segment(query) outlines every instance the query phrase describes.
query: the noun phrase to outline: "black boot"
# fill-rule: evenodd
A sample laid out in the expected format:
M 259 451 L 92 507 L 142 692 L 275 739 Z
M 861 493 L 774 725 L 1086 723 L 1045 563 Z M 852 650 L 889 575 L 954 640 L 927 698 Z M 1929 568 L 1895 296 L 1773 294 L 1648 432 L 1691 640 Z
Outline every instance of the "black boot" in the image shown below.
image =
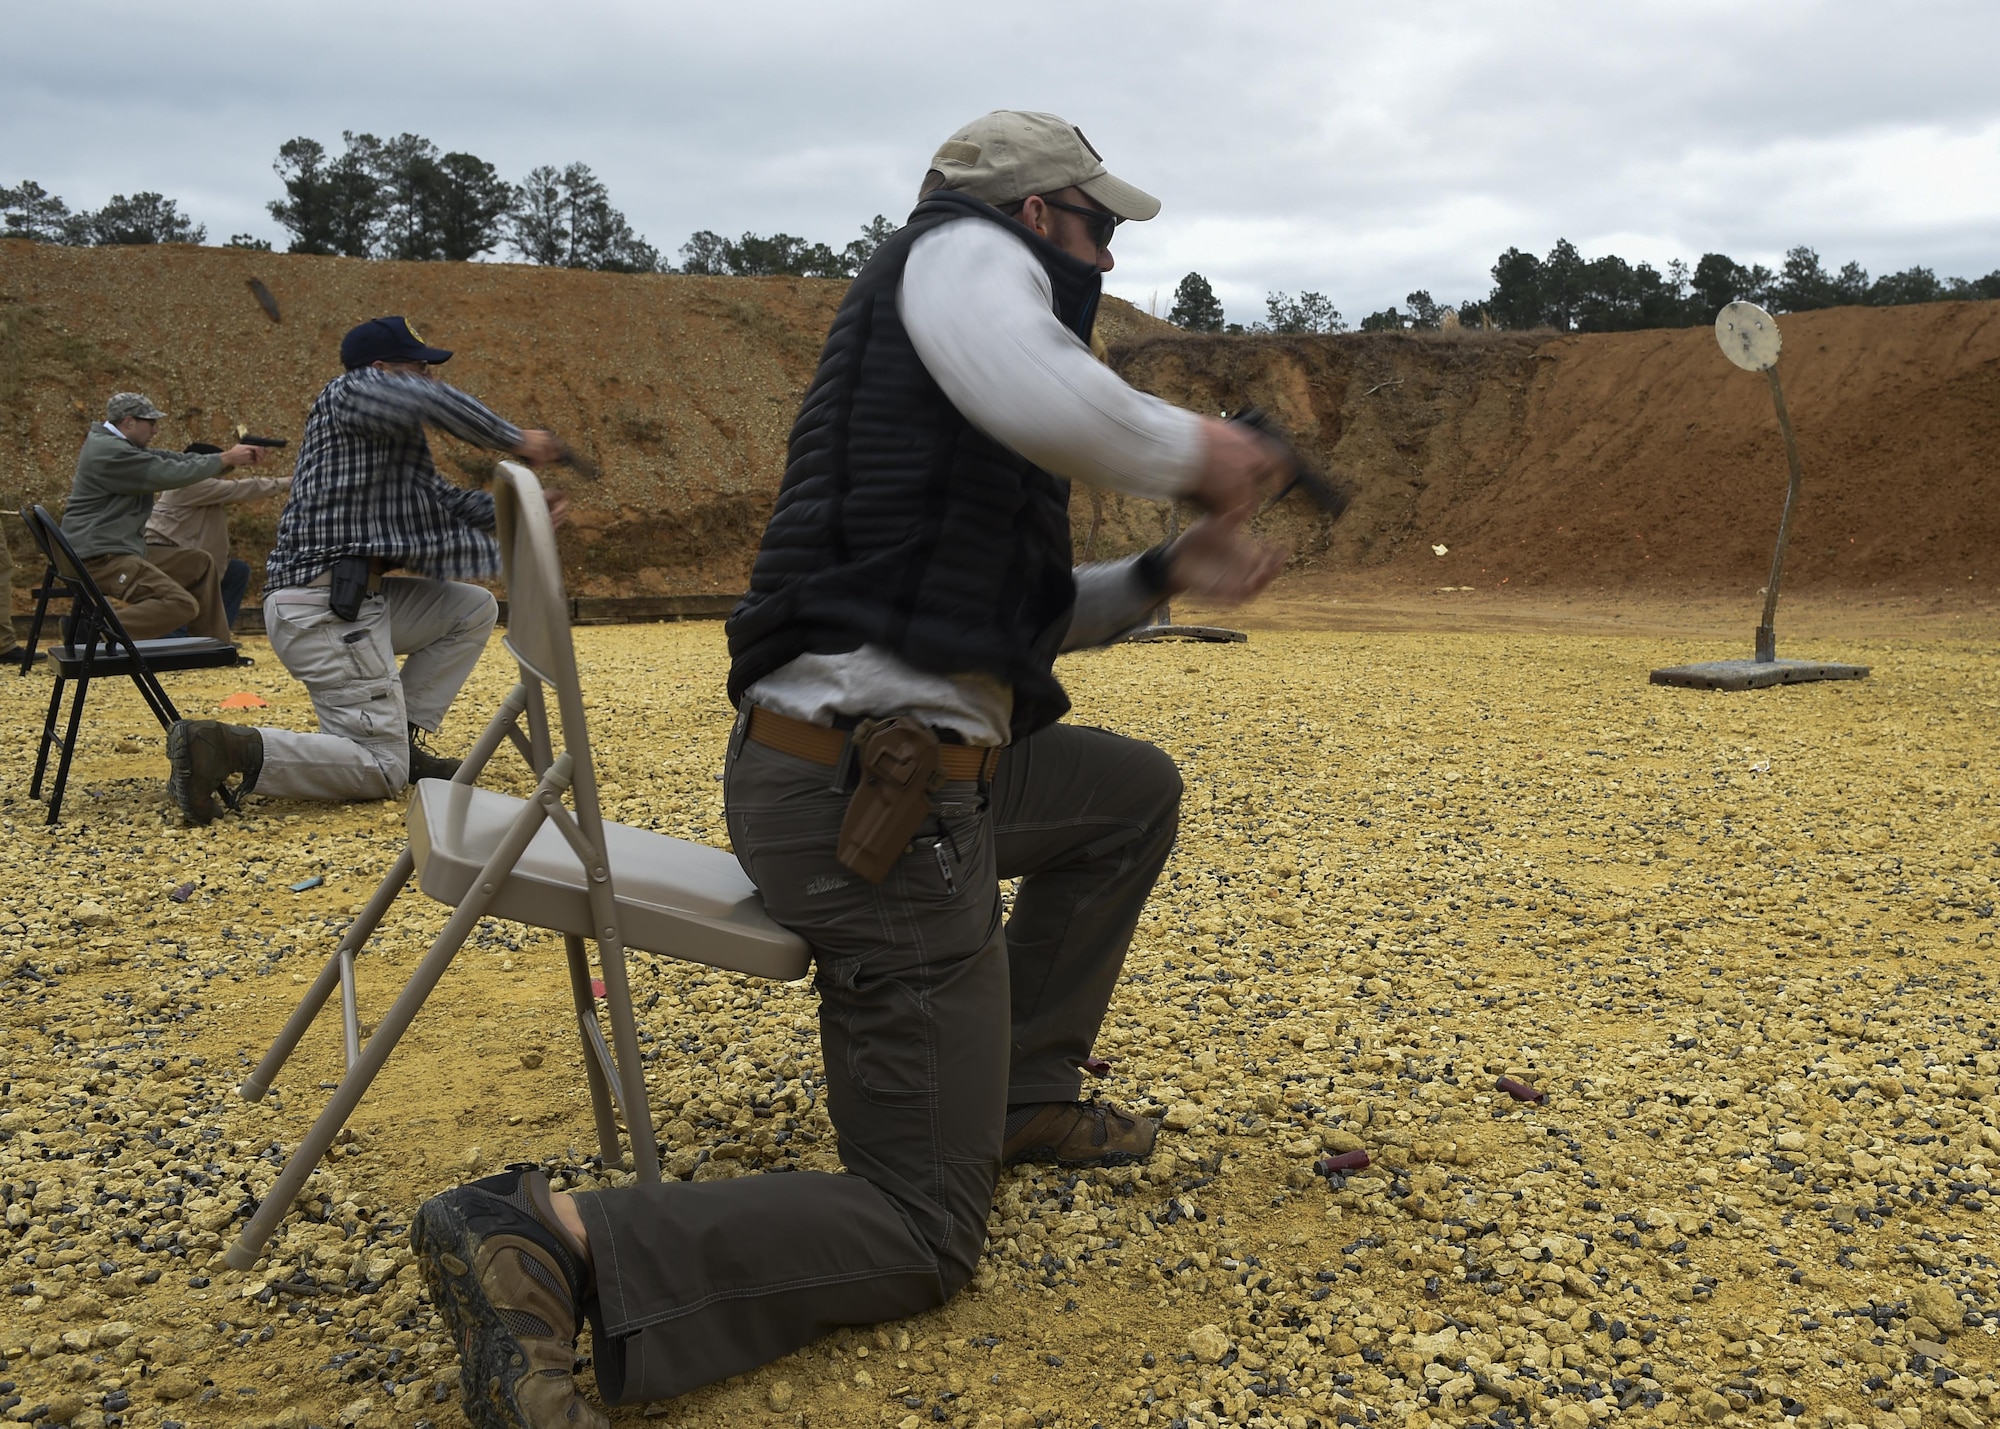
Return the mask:
M 196 825 L 208 825 L 225 806 L 219 796 L 232 776 L 241 776 L 235 791 L 239 796 L 252 790 L 261 772 L 264 752 L 260 729 L 209 720 L 179 720 L 168 730 L 167 751 L 170 766 L 169 793 L 187 820 Z
M 451 780 L 459 770 L 462 760 L 441 756 L 428 747 L 428 733 L 413 723 L 408 725 L 409 755 L 408 782 L 413 784 L 422 779 Z

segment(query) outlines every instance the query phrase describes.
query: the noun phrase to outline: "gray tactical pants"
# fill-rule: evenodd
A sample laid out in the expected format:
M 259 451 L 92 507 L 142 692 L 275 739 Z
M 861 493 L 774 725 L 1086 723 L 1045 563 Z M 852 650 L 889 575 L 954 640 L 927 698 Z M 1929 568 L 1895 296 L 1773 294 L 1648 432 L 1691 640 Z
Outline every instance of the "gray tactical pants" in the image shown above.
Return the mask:
M 774 917 L 807 938 L 814 952 L 827 1101 L 846 1175 L 806 1172 L 623 1188 L 578 1196 L 596 1270 L 594 1358 L 601 1392 L 612 1403 L 665 1398 L 760 1365 L 845 1324 L 868 1324 L 920 1312 L 946 1301 L 974 1272 L 983 1247 L 1008 1103 L 1074 1099 L 1142 907 L 1174 841 L 1182 783 L 1170 759 L 1154 747 L 1099 730 L 1055 725 L 1006 750 L 988 796 L 972 783 L 950 783 L 936 798 L 937 815 L 879 887 L 839 865 L 833 851 L 847 796 L 830 790 L 831 769 L 746 742 L 728 768 L 726 794 L 731 841 Z M 998 882 L 1025 879 L 1003 929 Z
M 268 593 L 264 603 L 266 627 L 275 655 L 310 694 L 321 731 L 316 734 L 263 728 L 264 764 L 254 789 L 266 796 L 341 801 L 386 799 L 399 793 L 408 785 L 409 723 L 434 733 L 484 650 L 497 618 L 497 603 L 488 591 L 469 584 L 405 577 L 385 578 L 380 593 L 364 599 L 355 622 L 340 621 L 329 608 L 327 587 L 291 587 Z

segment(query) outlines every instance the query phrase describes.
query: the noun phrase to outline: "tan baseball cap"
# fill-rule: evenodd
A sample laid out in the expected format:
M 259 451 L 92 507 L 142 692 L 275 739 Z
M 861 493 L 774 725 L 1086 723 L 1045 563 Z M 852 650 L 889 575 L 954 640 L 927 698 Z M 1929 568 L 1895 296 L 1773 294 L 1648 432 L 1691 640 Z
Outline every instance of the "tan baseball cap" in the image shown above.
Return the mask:
M 944 186 L 997 206 L 1075 186 L 1119 218 L 1141 221 L 1157 216 L 1161 201 L 1111 174 L 1082 131 L 1059 116 L 1040 112 L 1001 110 L 987 114 L 961 128 L 940 146 L 930 166 L 944 176 Z

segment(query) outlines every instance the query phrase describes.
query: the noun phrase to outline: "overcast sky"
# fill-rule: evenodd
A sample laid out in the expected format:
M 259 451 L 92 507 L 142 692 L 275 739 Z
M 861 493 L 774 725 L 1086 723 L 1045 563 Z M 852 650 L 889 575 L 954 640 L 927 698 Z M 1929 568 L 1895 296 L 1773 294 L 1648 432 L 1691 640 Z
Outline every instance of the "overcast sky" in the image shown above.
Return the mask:
M 423 0 L 348 0 L 339 6 L 192 0 L 173 6 L 84 0 L 38 6 L 15 0 L 0 33 L 0 184 L 32 177 L 79 208 L 150 187 L 177 199 L 217 243 L 242 230 L 285 243 L 264 207 L 280 190 L 270 162 L 288 137 L 412 131 L 490 160 L 510 179 L 538 164 L 590 163 L 638 231 L 671 256 L 693 230 L 789 232 L 840 246 L 875 212 L 902 217 L 934 147 L 968 118 L 997 107 L 1055 110 L 1081 126 L 1115 172 L 1164 199 L 1161 217 L 1120 231 L 1110 290 L 1164 313 L 1183 273 L 1205 273 L 1237 321 L 1261 317 L 1266 291 L 1324 291 L 1352 322 L 1422 286 L 1443 302 L 1485 295 L 1493 258 L 1510 244 L 1542 253 L 1557 239 L 1659 265 L 1713 250 L 1774 266 L 1794 243 L 1877 273 L 1916 264 L 1968 278 L 2000 268 L 2000 3 L 1768 0 L 1487 0 L 1483 3 L 1220 3 L 1216 0 L 1014 0 L 979 7 L 883 0 L 712 4 Z

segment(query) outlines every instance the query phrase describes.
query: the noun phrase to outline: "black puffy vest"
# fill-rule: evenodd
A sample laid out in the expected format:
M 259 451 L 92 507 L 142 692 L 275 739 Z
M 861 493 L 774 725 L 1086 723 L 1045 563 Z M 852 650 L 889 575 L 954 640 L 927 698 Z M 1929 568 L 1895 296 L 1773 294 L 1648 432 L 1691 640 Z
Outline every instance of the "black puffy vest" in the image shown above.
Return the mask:
M 887 648 L 915 667 L 943 675 L 983 673 L 1013 686 L 1013 736 L 1018 739 L 1061 718 L 1070 705 L 1051 669 L 1074 605 L 1067 483 L 980 432 L 950 403 L 925 369 L 899 318 L 897 295 L 910 248 L 919 236 L 943 223 L 971 216 L 1001 225 L 1032 251 L 1051 279 L 1057 318 L 1087 341 L 1100 292 L 1100 273 L 984 203 L 944 190 L 923 201 L 858 274 L 838 311 L 790 437 L 786 472 L 752 572 L 750 590 L 727 623 L 731 703 L 739 703 L 745 689 L 804 653 L 838 654 L 871 644 Z

